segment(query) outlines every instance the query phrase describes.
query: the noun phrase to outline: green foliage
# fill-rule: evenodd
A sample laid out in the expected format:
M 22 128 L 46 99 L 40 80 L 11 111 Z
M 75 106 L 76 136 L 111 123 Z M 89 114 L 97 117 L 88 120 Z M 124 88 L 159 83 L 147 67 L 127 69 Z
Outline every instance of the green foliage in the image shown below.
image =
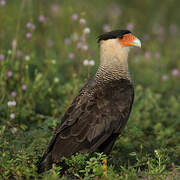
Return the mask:
M 180 115 L 179 111 L 180 107 L 179 84 L 180 73 L 179 28 L 179 0 L 164 0 L 163 4 L 159 1 L 120 1 L 96 0 L 88 1 L 80 0 L 76 4 L 72 0 L 52 1 L 34 1 L 16 0 L 10 1 L 0 0 L 0 118 L 0 179 L 44 179 L 49 180 L 78 178 L 83 179 L 115 179 L 119 180 L 148 179 L 179 179 L 180 173 Z M 52 169 L 41 174 L 37 174 L 36 164 L 52 136 L 54 130 L 60 121 L 64 113 L 85 82 L 95 74 L 99 63 L 98 48 L 95 38 L 104 31 L 111 29 L 124 29 L 127 28 L 132 29 L 133 33 L 142 41 L 142 50 L 132 50 L 129 57 L 129 66 L 135 87 L 135 99 L 131 115 L 123 134 L 116 142 L 111 153 L 108 157 L 107 172 L 103 170 L 103 160 L 106 156 L 100 153 L 96 153 L 92 155 L 84 154 L 77 154 L 68 159 L 63 158 L 59 165 L 53 165 Z M 86 66 L 85 60 L 89 60 L 90 64 Z
M 65 167 L 63 171 L 63 175 L 79 178 L 84 177 L 84 179 L 90 179 L 96 177 L 101 177 L 103 174 L 104 173 L 103 168 L 103 160 L 108 157 L 102 154 L 104 153 L 94 153 L 93 155 L 85 154 L 78 154 L 74 155 L 70 158 L 62 158 L 60 164 L 61 166 Z

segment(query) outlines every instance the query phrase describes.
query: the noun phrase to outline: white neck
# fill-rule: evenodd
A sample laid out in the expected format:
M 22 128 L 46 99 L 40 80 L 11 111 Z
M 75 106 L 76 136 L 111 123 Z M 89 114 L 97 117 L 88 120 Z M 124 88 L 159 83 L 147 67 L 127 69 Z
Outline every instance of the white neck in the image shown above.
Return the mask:
M 127 59 L 128 57 L 129 47 L 125 47 L 121 46 L 118 40 L 119 39 L 111 39 L 109 40 L 101 41 L 100 44 L 100 64 L 97 72 L 96 75 L 97 78 L 101 78 L 100 77 L 106 80 L 107 79 L 122 79 L 120 78 L 130 79 L 128 68 L 128 64 Z

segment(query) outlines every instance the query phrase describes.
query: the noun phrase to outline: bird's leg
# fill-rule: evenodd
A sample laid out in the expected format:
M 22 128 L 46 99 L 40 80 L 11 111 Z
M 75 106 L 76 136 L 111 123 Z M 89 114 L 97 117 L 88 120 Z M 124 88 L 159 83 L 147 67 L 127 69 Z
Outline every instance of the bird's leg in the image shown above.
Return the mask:
M 104 176 L 107 172 L 107 158 L 104 158 L 103 160 L 103 164 Z

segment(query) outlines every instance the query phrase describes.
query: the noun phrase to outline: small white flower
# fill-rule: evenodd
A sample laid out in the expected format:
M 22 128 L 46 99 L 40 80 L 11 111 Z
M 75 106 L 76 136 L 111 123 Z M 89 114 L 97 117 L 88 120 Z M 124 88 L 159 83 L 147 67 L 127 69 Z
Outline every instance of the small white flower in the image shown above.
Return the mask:
M 25 58 L 26 61 L 29 61 L 30 60 L 30 56 L 28 55 L 26 55 Z
M 86 58 L 83 62 L 84 67 L 85 66 L 88 66 L 89 64 L 89 62 Z
M 8 101 L 8 103 L 7 103 L 9 107 L 12 106 L 16 106 L 16 101 Z
M 95 65 L 95 61 L 94 60 L 90 60 L 89 63 L 89 65 L 94 66 Z
M 7 105 L 8 103 L 8 106 L 12 106 L 11 103 L 11 101 L 8 101 Z
M 12 106 L 16 106 L 16 101 L 12 101 Z
M 90 29 L 91 28 L 88 27 L 84 28 L 83 32 L 86 34 L 89 34 L 90 33 Z
M 81 18 L 79 22 L 80 22 L 81 26 L 82 25 L 86 24 L 86 20 L 83 18 Z
M 17 128 L 16 127 L 12 127 L 14 128 L 11 128 L 11 131 L 14 135 L 17 131 Z
M 10 116 L 11 119 L 14 119 L 15 118 L 15 114 L 13 113 L 11 113 Z

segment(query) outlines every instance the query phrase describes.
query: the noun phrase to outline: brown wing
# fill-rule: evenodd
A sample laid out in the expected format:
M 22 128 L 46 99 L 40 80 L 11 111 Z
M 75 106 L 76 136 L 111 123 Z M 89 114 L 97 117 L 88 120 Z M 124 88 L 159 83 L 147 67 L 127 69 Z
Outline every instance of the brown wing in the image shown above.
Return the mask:
M 58 127 L 53 138 L 50 143 L 45 154 L 43 160 L 50 153 L 52 157 L 52 162 L 58 163 L 62 156 L 68 157 L 77 152 L 91 152 L 97 150 L 101 146 L 114 134 L 119 134 L 126 122 L 129 116 L 130 111 L 133 100 L 133 87 L 129 81 L 116 82 L 106 85 L 102 86 L 98 86 L 94 81 L 91 81 L 81 90 L 79 94 L 75 99 L 72 104 L 67 111 L 61 123 Z

